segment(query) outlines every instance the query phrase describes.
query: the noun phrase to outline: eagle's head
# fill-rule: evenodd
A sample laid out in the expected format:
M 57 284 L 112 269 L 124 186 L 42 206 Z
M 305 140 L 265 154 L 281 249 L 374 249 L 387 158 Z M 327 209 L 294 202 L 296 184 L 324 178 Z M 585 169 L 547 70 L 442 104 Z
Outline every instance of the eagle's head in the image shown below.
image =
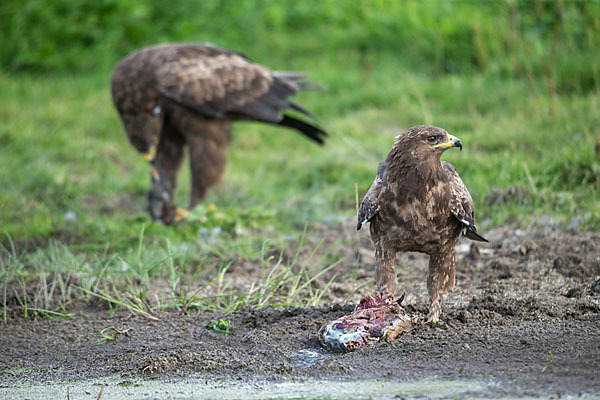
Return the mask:
M 438 127 L 422 125 L 413 127 L 404 133 L 396 137 L 396 141 L 394 145 L 394 149 L 398 155 L 410 155 L 417 159 L 426 159 L 433 158 L 438 160 L 444 151 L 452 147 L 459 147 L 462 151 L 462 145 L 460 140 L 443 129 Z
M 161 111 L 160 106 L 155 106 L 154 111 L 140 110 L 128 111 L 121 113 L 124 126 L 131 144 L 135 147 L 137 151 L 141 153 L 146 161 L 151 161 L 155 157 L 163 125 L 163 117 Z

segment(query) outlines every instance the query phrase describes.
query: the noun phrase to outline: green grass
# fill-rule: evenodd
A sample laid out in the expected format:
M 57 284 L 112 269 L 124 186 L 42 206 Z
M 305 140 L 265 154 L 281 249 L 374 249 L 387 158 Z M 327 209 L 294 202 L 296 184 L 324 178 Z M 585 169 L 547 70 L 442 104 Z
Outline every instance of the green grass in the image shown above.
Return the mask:
M 281 16 L 275 2 L 254 11 L 279 34 L 271 36 L 254 25 L 223 35 L 223 43 L 274 69 L 303 71 L 328 90 L 297 95 L 297 101 L 314 113 L 331 136 L 324 147 L 315 146 L 295 133 L 255 123 L 236 123 L 224 182 L 177 228 L 151 222 L 145 210 L 145 193 L 149 186 L 149 168 L 128 142 L 109 96 L 108 81 L 116 55 L 132 49 L 114 50 L 97 42 L 82 61 L 98 60 L 97 66 L 68 74 L 75 52 L 67 61 L 54 57 L 49 65 L 37 64 L 36 48 L 28 49 L 33 68 L 9 63 L 0 72 L 0 244 L 2 296 L 22 308 L 24 316 L 43 315 L 68 316 L 72 299 L 100 296 L 110 305 L 150 314 L 159 309 L 208 309 L 230 312 L 244 306 L 276 306 L 318 304 L 322 294 L 314 290 L 311 279 L 336 262 L 335 254 L 323 262 L 304 265 L 274 258 L 265 266 L 264 242 L 269 241 L 269 255 L 317 247 L 321 238 L 311 228 L 321 223 L 333 224 L 356 215 L 356 189 L 361 197 L 372 183 L 378 162 L 386 156 L 397 134 L 416 124 L 431 124 L 443 127 L 463 140 L 464 152 L 448 151 L 442 159 L 453 162 L 474 197 L 480 231 L 504 224 L 527 227 L 547 217 L 582 230 L 600 230 L 600 156 L 593 150 L 600 126 L 597 62 L 598 26 L 572 4 L 557 2 L 558 14 L 545 2 L 530 2 L 519 15 L 517 31 L 510 23 L 510 2 L 503 3 L 496 18 L 493 9 L 476 10 L 466 2 L 430 14 L 411 1 L 408 8 L 389 10 L 423 35 L 412 37 L 388 20 L 381 11 L 360 9 L 333 17 L 331 6 L 314 12 L 296 5 Z M 275 272 L 261 276 L 254 291 L 227 291 L 227 266 L 242 260 Z M 176 199 L 183 206 L 189 197 L 189 171 L 186 165 L 180 174 Z M 478 16 L 497 23 L 498 37 L 486 25 L 459 27 Z M 169 285 L 162 298 L 151 298 L 156 280 Z M 323 21 L 331 23 L 332 37 L 320 47 L 318 38 L 328 37 Z M 247 41 L 247 33 L 254 26 L 261 40 Z M 168 38 L 183 39 L 186 30 L 182 28 Z M 300 244 L 305 223 L 309 225 L 306 243 Z M 321 25 L 309 28 L 321 14 Z M 555 26 L 562 28 L 553 42 Z M 500 195 L 511 190 L 519 196 Z M 541 14 L 553 20 L 536 20 Z
M 477 203 L 479 221 L 490 218 L 495 226 L 516 215 L 554 214 L 566 219 L 591 212 L 585 226 L 596 230 L 599 226 L 597 203 L 600 181 L 599 163 L 594 147 L 599 122 L 597 91 L 551 97 L 543 89 L 519 80 L 477 74 L 432 76 L 397 67 L 392 57 L 374 58 L 375 65 L 365 82 L 360 76 L 361 66 L 348 58 L 344 77 L 340 77 L 331 58 L 328 65 L 292 66 L 310 72 L 312 78 L 330 87 L 326 92 L 300 94 L 299 100 L 316 114 L 331 136 L 325 147 L 315 146 L 293 132 L 257 124 L 237 123 L 234 142 L 229 151 L 229 164 L 221 186 L 209 194 L 205 204 L 215 203 L 218 213 L 202 207 L 196 212 L 197 223 L 174 230 L 155 224 L 148 225 L 148 233 L 173 239 L 198 237 L 198 228 L 211 229 L 219 225 L 228 234 L 273 226 L 281 233 L 294 232 L 306 221 L 352 216 L 355 207 L 354 185 L 362 195 L 371 183 L 378 163 L 389 150 L 396 134 L 413 125 L 424 123 L 441 126 L 460 137 L 465 145 L 464 152 L 448 151 L 443 158 L 455 164 Z M 103 248 L 107 242 L 118 250 L 134 244 L 142 225 L 150 223 L 144 210 L 144 194 L 148 187 L 148 167 L 127 141 L 107 91 L 108 72 L 76 77 L 47 77 L 1 74 L 0 78 L 2 110 L 0 177 L 0 218 L 3 229 L 18 243 L 44 243 L 51 237 L 90 248 Z M 484 199 L 495 188 L 526 185 L 532 192 L 518 207 L 488 205 Z M 179 180 L 178 201 L 184 206 L 189 193 L 189 174 L 186 164 Z M 64 218 L 74 212 L 77 219 Z

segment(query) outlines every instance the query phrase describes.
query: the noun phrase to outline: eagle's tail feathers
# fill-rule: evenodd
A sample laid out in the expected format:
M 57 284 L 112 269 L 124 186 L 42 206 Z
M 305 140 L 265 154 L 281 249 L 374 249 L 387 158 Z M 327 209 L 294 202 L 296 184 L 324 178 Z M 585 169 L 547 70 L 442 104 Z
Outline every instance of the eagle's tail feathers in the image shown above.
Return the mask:
M 322 86 L 313 82 L 307 81 L 296 81 L 297 85 L 298 84 L 300 92 L 301 91 L 326 91 L 327 87 Z
M 308 81 L 303 80 L 307 75 L 303 73 L 294 72 L 290 71 L 274 71 L 273 73 L 274 77 L 286 81 L 296 87 L 297 90 L 302 91 L 316 91 L 325 90 L 326 88 L 315 83 Z
M 285 114 L 283 118 L 278 124 L 298 131 L 319 144 L 324 144 L 324 140 L 323 138 L 327 136 L 326 132 L 319 128 L 310 124 L 286 115 Z
M 291 102 L 289 102 L 289 108 L 293 110 L 297 111 L 307 116 L 311 119 L 316 122 L 316 118 L 308 111 L 299 105 L 295 103 Z

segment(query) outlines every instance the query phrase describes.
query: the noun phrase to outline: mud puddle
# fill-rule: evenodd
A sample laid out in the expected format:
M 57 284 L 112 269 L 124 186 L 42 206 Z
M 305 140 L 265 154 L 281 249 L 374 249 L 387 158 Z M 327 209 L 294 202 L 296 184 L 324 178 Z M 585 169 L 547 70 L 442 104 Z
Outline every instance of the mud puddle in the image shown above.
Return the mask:
M 190 379 L 183 381 L 165 382 L 158 380 L 149 380 L 123 383 L 121 378 L 113 378 L 57 384 L 15 387 L 11 388 L 0 388 L 0 398 L 13 399 L 31 399 L 66 398 L 68 388 L 70 399 L 96 399 L 102 389 L 101 399 L 176 399 L 180 400 L 207 399 L 219 400 L 242 399 L 367 399 L 376 398 L 380 399 L 455 398 L 477 398 L 495 384 L 475 381 L 435 381 L 427 380 L 403 383 L 372 380 L 344 382 L 319 381 L 315 380 L 297 382 L 241 384 L 238 382 L 207 382 L 202 380 Z

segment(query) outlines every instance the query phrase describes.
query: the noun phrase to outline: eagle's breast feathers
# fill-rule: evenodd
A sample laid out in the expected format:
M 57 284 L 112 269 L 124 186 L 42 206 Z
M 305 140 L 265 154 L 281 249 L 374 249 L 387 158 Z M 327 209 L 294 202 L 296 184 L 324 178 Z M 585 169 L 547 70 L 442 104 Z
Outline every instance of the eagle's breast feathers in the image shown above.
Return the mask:
M 466 187 L 453 166 L 449 163 L 427 158 L 417 159 L 418 149 L 408 148 L 401 148 L 395 145 L 385 161 L 380 163 L 375 180 L 361 203 L 359 210 L 357 229 L 367 222 L 371 221 L 371 232 L 376 236 L 386 236 L 390 242 L 403 242 L 397 249 L 420 251 L 446 243 L 445 237 L 457 237 L 461 233 L 474 240 L 486 240 L 477 233 L 474 223 L 474 207 L 472 199 Z

